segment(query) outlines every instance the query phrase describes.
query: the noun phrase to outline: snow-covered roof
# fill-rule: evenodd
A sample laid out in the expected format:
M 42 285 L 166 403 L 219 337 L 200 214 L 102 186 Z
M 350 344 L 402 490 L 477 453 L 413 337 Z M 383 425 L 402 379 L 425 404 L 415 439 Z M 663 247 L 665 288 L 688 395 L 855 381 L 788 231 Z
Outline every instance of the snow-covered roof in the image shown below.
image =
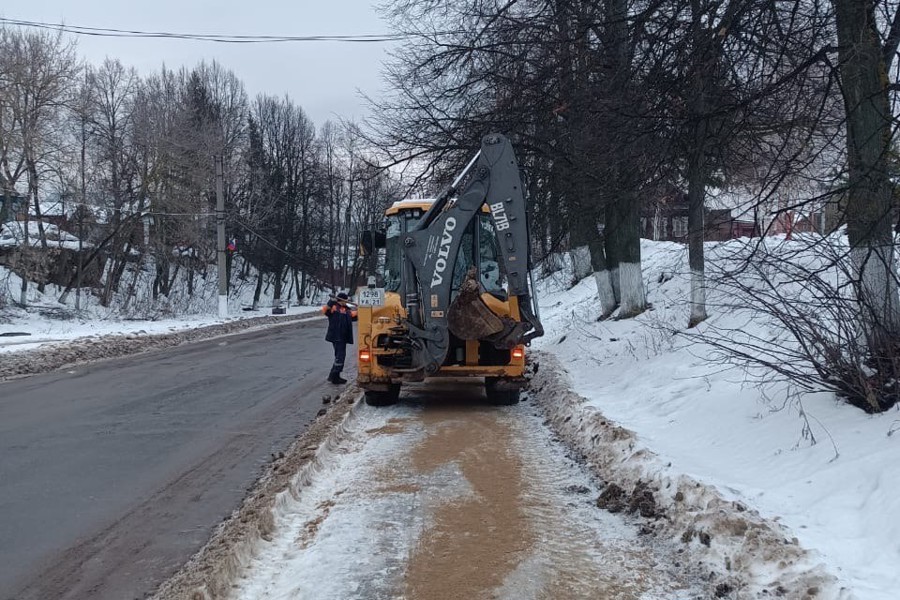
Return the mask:
M 50 223 L 43 223 L 43 227 L 48 246 L 56 248 L 62 248 L 75 250 L 79 249 L 79 239 L 75 236 Z M 25 239 L 24 222 L 12 221 L 0 224 L 0 247 L 13 247 L 22 245 Z M 42 246 L 37 222 L 30 222 L 28 232 L 29 245 L 33 247 Z M 82 241 L 82 247 L 92 247 L 90 243 Z
M 41 216 L 53 217 L 68 216 L 72 216 L 77 205 L 73 202 L 67 202 L 56 200 L 47 200 L 39 202 Z M 32 202 L 28 202 L 28 212 L 31 217 L 36 217 L 36 213 Z

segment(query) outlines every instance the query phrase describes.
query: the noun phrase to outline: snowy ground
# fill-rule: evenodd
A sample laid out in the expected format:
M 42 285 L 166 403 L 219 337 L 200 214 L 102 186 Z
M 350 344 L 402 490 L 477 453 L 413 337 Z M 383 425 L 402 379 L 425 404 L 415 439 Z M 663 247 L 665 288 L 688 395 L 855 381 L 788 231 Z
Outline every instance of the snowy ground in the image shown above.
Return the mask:
M 260 301 L 258 310 L 251 310 L 254 286 L 236 277 L 230 290 L 229 315 L 225 320 L 217 316 L 217 285 L 214 277 L 204 281 L 197 277 L 197 292 L 194 298 L 181 297 L 175 292 L 171 298 L 155 302 L 150 301 L 146 282 L 139 287 L 136 300 L 124 308 L 121 299 L 117 299 L 112 307 L 106 308 L 100 305 L 96 297 L 86 293 L 82 297 L 82 311 L 75 310 L 75 293 L 71 291 L 65 303 L 58 303 L 62 290 L 51 284 L 41 294 L 35 285 L 29 285 L 29 305 L 26 310 L 13 305 L 12 299 L 18 299 L 20 281 L 17 276 L 0 266 L 0 296 L 7 298 L 6 307 L 0 310 L 0 353 L 24 351 L 112 335 L 131 336 L 165 334 L 213 325 L 235 320 L 271 315 L 272 297 L 271 286 L 265 289 Z M 315 301 L 309 306 L 297 306 L 295 302 L 286 307 L 286 314 L 295 315 L 317 311 L 320 305 Z
M 131 319 L 127 320 L 111 319 L 102 320 L 74 317 L 66 319 L 57 319 L 42 313 L 40 304 L 31 307 L 28 313 L 21 313 L 7 323 L 0 323 L 0 353 L 24 351 L 82 340 L 114 335 L 119 336 L 134 336 L 164 334 L 210 326 L 240 319 L 259 317 L 271 314 L 271 309 L 246 312 L 242 311 L 234 316 L 223 319 L 210 315 L 198 315 L 181 318 L 150 320 Z M 318 312 L 319 306 L 294 306 L 287 309 L 286 314 L 295 315 Z
M 822 392 L 794 399 L 783 382 L 749 383 L 741 370 L 710 359 L 710 348 L 692 341 L 685 330 L 689 284 L 685 246 L 643 241 L 644 281 L 653 309 L 633 320 L 597 322 L 596 290 L 591 277 L 570 288 L 571 277 L 565 269 L 538 284 L 546 335 L 534 347 L 557 356 L 578 394 L 587 399 L 585 410 L 597 411 L 634 433 L 637 447 L 652 452 L 667 469 L 713 486 L 727 499 L 739 502 L 784 527 L 788 541 L 795 537 L 801 547 L 812 551 L 811 565 L 821 561 L 858 600 L 892 600 L 900 586 L 900 463 L 896 461 L 900 411 L 870 417 Z M 418 476 L 410 471 L 405 452 L 428 437 L 417 409 L 400 409 L 363 413 L 352 445 L 338 452 L 298 497 L 285 498 L 277 513 L 289 523 L 265 551 L 270 553 L 240 584 L 241 597 L 303 597 L 301 579 L 289 577 L 300 569 L 322 585 L 334 587 L 335 597 L 365 596 L 364 591 L 400 585 L 400 557 L 411 554 L 428 533 L 443 497 L 470 498 L 473 489 L 453 466 Z M 57 304 L 58 289 L 38 296 L 32 287 L 32 310 L 5 309 L 0 333 L 27 332 L 31 337 L 0 337 L 0 352 L 27 349 L 35 344 L 113 333 L 158 333 L 214 323 L 214 294 L 200 298 L 211 310 L 192 308 L 195 317 L 131 321 L 90 306 L 85 319 L 57 320 L 59 312 L 72 312 L 73 296 L 65 308 Z M 529 415 L 522 423 L 508 418 L 506 425 L 532 437 L 535 446 L 515 448 L 552 478 L 566 472 L 566 485 L 585 485 L 590 499 L 597 499 L 597 487 L 546 440 L 548 435 Z M 634 543 L 633 530 L 622 524 L 604 530 L 604 516 L 589 515 L 557 486 L 546 496 L 589 525 L 587 535 Z M 716 308 L 723 304 L 720 290 L 710 289 L 710 319 L 699 328 L 740 327 L 744 317 Z M 547 567 L 539 555 L 521 560 L 503 583 L 529 597 L 523 575 Z M 726 262 L 741 251 L 741 241 L 706 245 L 711 261 Z M 370 543 L 381 535 L 387 544 L 359 568 L 357 544 Z M 399 479 L 389 491 L 378 487 L 379 467 L 388 464 Z M 247 300 L 247 288 L 241 288 L 231 307 L 236 314 Z M 266 565 L 275 559 L 291 568 L 279 574 Z M 575 526 L 575 521 L 552 521 L 563 532 Z M 0 273 L 9 290 L 17 289 L 8 272 Z M 655 593 L 651 584 L 646 598 L 674 596 Z M 389 508 L 393 522 L 377 517 Z M 539 540 L 552 532 L 536 529 Z M 321 563 L 338 571 L 318 570 Z M 334 571 L 343 578 L 329 579 Z
M 790 402 L 787 385 L 775 382 L 761 390 L 758 383 L 748 384 L 742 371 L 708 359 L 710 348 L 692 343 L 684 334 L 672 335 L 671 329 L 683 330 L 688 318 L 689 281 L 685 246 L 643 241 L 644 281 L 654 309 L 633 320 L 597 322 L 596 288 L 591 277 L 570 289 L 565 271 L 542 282 L 542 318 L 548 333 L 535 346 L 559 357 L 578 393 L 588 399 L 588 404 L 635 434 L 639 446 L 653 451 L 674 470 L 716 487 L 725 497 L 736 500 L 781 523 L 861 600 L 886 600 L 896 598 L 900 583 L 900 464 L 897 460 L 900 411 L 873 417 L 837 401 L 832 395 L 818 392 Z M 706 245 L 712 260 L 726 261 L 740 251 L 740 241 Z M 710 321 L 700 328 L 742 326 L 736 315 L 712 309 Z M 710 291 L 713 307 L 718 301 L 715 289 Z

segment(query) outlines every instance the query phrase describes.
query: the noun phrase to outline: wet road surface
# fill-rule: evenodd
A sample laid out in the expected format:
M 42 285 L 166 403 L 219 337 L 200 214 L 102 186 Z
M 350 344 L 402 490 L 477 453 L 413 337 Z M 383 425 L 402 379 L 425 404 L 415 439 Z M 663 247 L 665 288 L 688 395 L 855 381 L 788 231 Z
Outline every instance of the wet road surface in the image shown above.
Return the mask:
M 271 455 L 285 449 L 322 408 L 322 396 L 336 389 L 324 381 L 331 362 L 331 348 L 324 341 L 325 322 L 317 320 L 201 342 L 174 349 L 77 367 L 0 384 L 0 599 L 138 599 L 157 587 L 206 542 L 213 528 L 238 507 L 245 493 Z

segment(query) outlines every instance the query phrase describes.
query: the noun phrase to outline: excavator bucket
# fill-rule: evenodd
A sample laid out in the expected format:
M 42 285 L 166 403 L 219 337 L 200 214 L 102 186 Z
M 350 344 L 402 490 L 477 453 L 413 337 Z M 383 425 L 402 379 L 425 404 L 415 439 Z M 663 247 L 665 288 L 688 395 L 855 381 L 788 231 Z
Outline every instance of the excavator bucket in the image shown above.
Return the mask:
M 448 328 L 457 337 L 464 340 L 479 340 L 489 338 L 496 335 L 504 330 L 504 322 L 481 300 L 481 292 L 475 267 L 470 267 L 462 284 L 458 295 L 451 305 L 448 311 Z

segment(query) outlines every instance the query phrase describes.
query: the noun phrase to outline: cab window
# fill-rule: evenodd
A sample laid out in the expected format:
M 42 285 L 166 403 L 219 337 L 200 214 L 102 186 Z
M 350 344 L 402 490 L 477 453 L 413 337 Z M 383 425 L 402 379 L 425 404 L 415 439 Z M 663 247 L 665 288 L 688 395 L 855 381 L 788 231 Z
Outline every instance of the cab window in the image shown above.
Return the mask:
M 501 255 L 498 238 L 491 221 L 490 215 L 480 213 L 477 218 L 478 226 L 478 232 L 477 239 L 480 282 L 485 291 L 504 298 L 508 292 L 506 274 L 502 266 Z

